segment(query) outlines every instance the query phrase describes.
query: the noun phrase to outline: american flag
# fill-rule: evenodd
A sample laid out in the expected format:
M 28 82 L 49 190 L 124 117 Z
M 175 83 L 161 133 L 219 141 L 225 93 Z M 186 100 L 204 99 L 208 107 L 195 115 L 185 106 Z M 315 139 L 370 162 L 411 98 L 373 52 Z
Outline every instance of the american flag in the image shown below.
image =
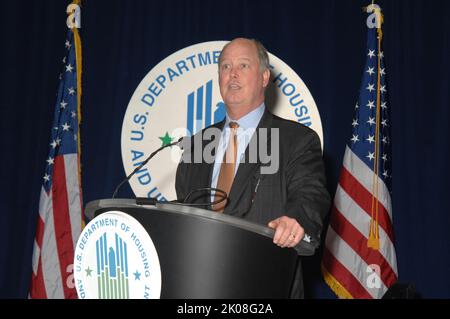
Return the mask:
M 82 209 L 82 200 L 80 171 L 79 110 L 81 93 L 80 88 L 81 66 L 81 44 L 77 30 L 69 30 L 65 44 L 68 53 L 63 59 L 63 72 L 61 73 L 51 133 L 50 146 L 40 195 L 39 210 L 32 262 L 32 276 L 29 297 L 34 298 L 78 298 L 73 280 L 73 268 L 74 248 L 84 223 Z
M 387 101 L 386 72 L 381 44 L 382 35 L 381 22 L 378 28 L 368 28 L 367 57 L 358 102 L 355 107 L 351 137 L 346 148 L 327 233 L 322 263 L 322 271 L 326 282 L 340 298 L 381 298 L 390 286 L 397 281 L 397 267 L 392 220 L 391 189 L 392 174 L 391 169 L 391 149 L 389 111 L 389 105 Z

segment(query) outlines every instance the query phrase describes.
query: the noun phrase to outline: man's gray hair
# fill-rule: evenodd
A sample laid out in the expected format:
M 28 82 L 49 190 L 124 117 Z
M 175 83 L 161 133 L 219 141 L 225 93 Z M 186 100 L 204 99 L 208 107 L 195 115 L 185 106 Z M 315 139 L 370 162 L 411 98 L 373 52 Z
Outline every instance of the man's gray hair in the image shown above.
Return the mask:
M 243 38 L 243 39 L 251 41 L 255 45 L 257 49 L 257 53 L 259 61 L 260 67 L 260 71 L 261 73 L 265 71 L 267 69 L 269 69 L 269 58 L 268 53 L 266 49 L 261 42 L 255 39 L 249 39 Z M 219 72 L 220 70 L 220 66 L 222 58 L 222 53 L 231 42 L 228 42 L 223 48 L 219 56 Z

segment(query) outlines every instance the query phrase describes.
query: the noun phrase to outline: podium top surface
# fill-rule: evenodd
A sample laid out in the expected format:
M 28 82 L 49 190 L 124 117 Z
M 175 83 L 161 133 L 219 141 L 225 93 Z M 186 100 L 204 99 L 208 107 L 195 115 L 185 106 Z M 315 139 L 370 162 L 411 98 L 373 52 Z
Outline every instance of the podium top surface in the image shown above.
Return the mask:
M 88 202 L 85 209 L 85 216 L 90 220 L 95 217 L 95 212 L 100 209 L 104 209 L 113 208 L 117 209 L 124 208 L 141 208 L 151 210 L 164 211 L 171 213 L 190 215 L 226 223 L 233 226 L 262 235 L 266 237 L 273 238 L 274 234 L 274 230 L 266 226 L 229 215 L 221 214 L 208 210 L 195 207 L 169 203 L 156 203 L 156 205 L 141 205 L 137 204 L 135 199 L 102 199 Z M 315 248 L 312 244 L 302 240 L 297 246 L 293 247 L 299 255 L 306 256 L 314 255 Z

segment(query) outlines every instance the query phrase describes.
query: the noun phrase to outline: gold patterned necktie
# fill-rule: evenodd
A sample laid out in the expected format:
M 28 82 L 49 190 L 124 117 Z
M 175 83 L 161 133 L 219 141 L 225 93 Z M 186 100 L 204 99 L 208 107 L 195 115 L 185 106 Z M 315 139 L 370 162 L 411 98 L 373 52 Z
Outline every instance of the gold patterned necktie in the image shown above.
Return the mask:
M 238 145 L 237 142 L 237 130 L 239 126 L 237 122 L 229 122 L 230 130 L 230 136 L 227 148 L 225 152 L 221 166 L 216 188 L 226 192 L 229 197 L 229 195 L 234 178 L 235 172 L 237 152 Z M 226 200 L 225 200 L 217 204 L 213 205 L 213 210 L 217 212 L 223 212 L 227 202 Z M 221 194 L 216 193 L 214 197 L 214 201 L 220 200 L 222 198 Z

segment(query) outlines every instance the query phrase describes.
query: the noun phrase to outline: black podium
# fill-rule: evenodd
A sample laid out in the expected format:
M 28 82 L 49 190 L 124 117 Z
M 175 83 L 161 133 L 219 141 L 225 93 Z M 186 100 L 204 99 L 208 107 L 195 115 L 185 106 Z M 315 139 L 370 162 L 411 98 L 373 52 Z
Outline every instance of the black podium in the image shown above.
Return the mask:
M 148 232 L 156 248 L 160 262 L 162 279 L 161 298 L 288 298 L 291 284 L 295 272 L 298 255 L 311 255 L 315 249 L 302 241 L 296 249 L 281 248 L 273 244 L 272 240 L 274 232 L 272 229 L 234 217 L 202 209 L 172 204 L 157 204 L 153 206 L 137 205 L 134 199 L 104 199 L 88 203 L 85 210 L 86 216 L 90 219 L 102 213 L 110 211 L 120 211 L 130 215 L 139 221 Z

